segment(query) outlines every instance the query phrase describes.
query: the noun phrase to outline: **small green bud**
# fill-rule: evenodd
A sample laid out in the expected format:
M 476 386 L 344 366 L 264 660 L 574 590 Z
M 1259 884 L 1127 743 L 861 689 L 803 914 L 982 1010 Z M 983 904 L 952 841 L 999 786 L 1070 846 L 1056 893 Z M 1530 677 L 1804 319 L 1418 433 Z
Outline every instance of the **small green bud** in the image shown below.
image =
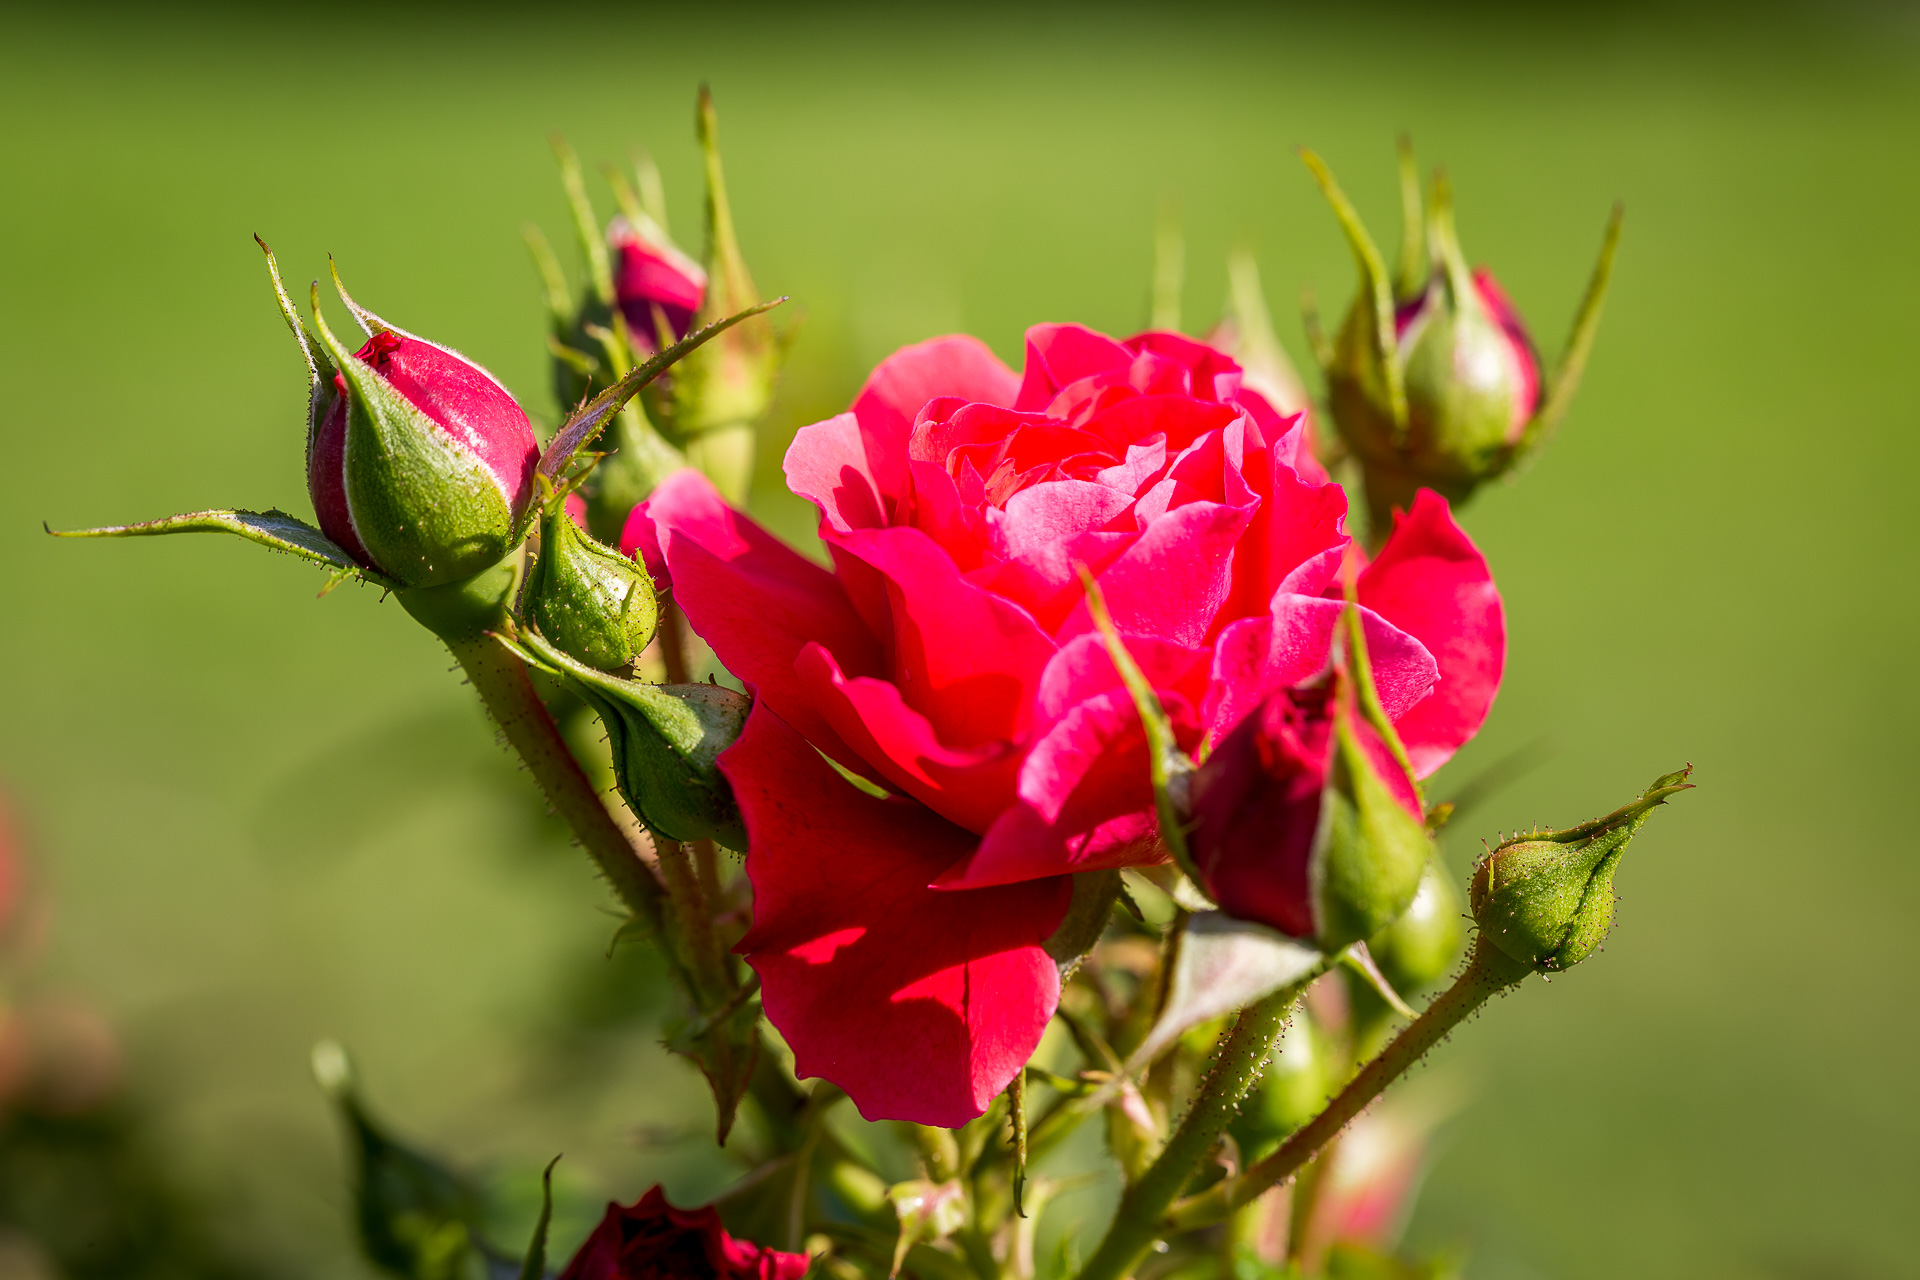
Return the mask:
M 1398 991 L 1407 995 L 1429 986 L 1445 974 L 1458 958 L 1465 935 L 1462 898 L 1452 877 L 1436 857 L 1430 859 L 1411 905 L 1395 920 L 1368 940 L 1368 950 L 1386 980 Z
M 1335 1055 L 1304 1004 L 1297 1006 L 1291 1019 L 1276 1041 L 1271 1062 L 1231 1128 L 1245 1161 L 1259 1160 L 1287 1136 L 1318 1114 L 1337 1085 Z
M 604 671 L 626 671 L 653 637 L 659 616 L 651 580 L 642 566 L 580 530 L 559 499 L 548 503 L 542 519 L 540 552 L 530 572 L 523 598 L 523 613 L 554 647 L 591 667 Z
M 618 789 L 634 814 L 652 831 L 681 842 L 712 838 L 729 849 L 744 850 L 747 836 L 731 788 L 717 766 L 717 756 L 737 740 L 753 703 L 747 695 L 715 684 L 656 685 L 619 678 L 583 664 L 535 634 L 523 633 L 515 647 L 525 659 L 559 678 L 598 713 L 608 733 Z
M 1594 954 L 1611 929 L 1614 904 L 1613 879 L 1621 854 L 1649 813 L 1676 792 L 1689 788 L 1690 767 L 1658 779 L 1640 798 L 1604 818 L 1564 831 L 1532 831 L 1503 842 L 1479 864 L 1469 890 L 1470 907 L 1484 937 L 1511 959 L 1542 973 L 1564 970 Z

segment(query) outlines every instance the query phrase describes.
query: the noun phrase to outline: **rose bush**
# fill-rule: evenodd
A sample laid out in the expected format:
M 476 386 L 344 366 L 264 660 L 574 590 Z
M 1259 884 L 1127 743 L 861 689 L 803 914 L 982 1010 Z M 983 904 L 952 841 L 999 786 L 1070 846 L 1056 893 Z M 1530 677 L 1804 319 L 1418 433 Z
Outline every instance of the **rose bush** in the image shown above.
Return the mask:
M 1141 724 L 1089 616 L 1081 570 L 1095 578 L 1126 646 L 1157 689 L 1186 750 L 1216 743 L 1268 696 L 1323 673 L 1342 606 L 1342 562 L 1361 553 L 1343 529 L 1348 500 L 1302 446 L 1302 429 L 1248 388 L 1233 360 L 1194 339 L 1157 331 L 1118 341 L 1076 325 L 1042 325 L 1028 332 L 1025 372 L 1017 376 L 972 337 L 944 337 L 901 350 L 878 367 L 848 413 L 800 430 L 784 461 L 790 488 L 816 505 L 832 571 L 789 549 L 726 504 L 699 473 L 676 473 L 633 513 L 624 540 L 756 700 L 744 734 L 721 760 L 746 819 L 755 920 L 739 947 L 761 978 L 766 1012 L 794 1049 L 798 1074 L 823 1076 L 847 1090 L 864 1115 L 955 1126 L 981 1113 L 1031 1055 L 1058 1001 L 1059 969 L 1045 947 L 1066 914 L 1074 873 L 1161 862 Z M 1484 561 L 1434 494 L 1422 492 L 1356 584 L 1378 693 L 1419 775 L 1429 774 L 1480 726 L 1505 661 L 1503 610 Z

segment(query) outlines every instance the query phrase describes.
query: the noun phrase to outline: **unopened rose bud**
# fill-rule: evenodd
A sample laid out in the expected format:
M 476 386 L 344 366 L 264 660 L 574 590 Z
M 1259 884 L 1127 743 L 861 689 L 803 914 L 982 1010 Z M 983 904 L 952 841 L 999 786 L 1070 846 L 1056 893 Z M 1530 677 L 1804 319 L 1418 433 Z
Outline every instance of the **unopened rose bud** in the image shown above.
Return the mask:
M 613 257 L 613 280 L 617 302 L 635 346 L 649 354 L 686 336 L 704 300 L 708 273 L 671 243 L 655 224 L 622 216 L 615 217 L 608 230 L 608 245 Z
M 1437 858 L 1430 859 L 1412 902 L 1398 918 L 1368 939 L 1368 950 L 1381 973 L 1396 991 L 1409 995 L 1431 985 L 1446 974 L 1459 957 L 1465 934 L 1463 902 L 1452 876 Z
M 1331 203 L 1360 265 L 1361 288 L 1333 343 L 1322 342 L 1321 357 L 1328 384 L 1328 405 L 1336 426 L 1362 467 L 1372 519 L 1383 532 L 1395 507 L 1407 508 L 1420 487 L 1432 488 L 1458 503 L 1484 482 L 1508 471 L 1544 439 L 1569 405 L 1597 328 L 1619 229 L 1617 209 L 1564 355 L 1550 376 L 1516 311 L 1487 269 L 1469 270 L 1455 232 L 1450 187 L 1443 174 L 1436 174 L 1430 209 L 1423 206 L 1409 153 L 1402 152 L 1407 228 L 1397 280 L 1391 286 L 1379 251 L 1323 163 L 1310 152 L 1303 154 Z
M 652 583 L 644 567 L 586 534 L 563 506 L 552 502 L 542 519 L 539 553 L 528 576 L 523 601 L 525 614 L 553 646 L 589 666 L 607 672 L 625 672 L 655 634 L 658 612 Z
M 1402 913 L 1414 898 L 1431 852 L 1418 791 L 1405 763 L 1363 711 L 1354 675 L 1337 667 L 1322 684 L 1274 693 L 1221 741 L 1193 777 L 1191 853 L 1206 892 L 1228 914 L 1266 924 L 1332 952 L 1378 931 Z
M 1231 1128 L 1245 1161 L 1252 1162 L 1265 1156 L 1277 1143 L 1319 1113 L 1340 1081 L 1334 1050 L 1303 1004 L 1295 1008 L 1290 1021 L 1275 1042 L 1271 1062 Z
M 1606 817 L 1565 831 L 1529 832 L 1501 843 L 1479 864 L 1469 890 L 1470 906 L 1483 938 L 1513 960 L 1541 972 L 1556 972 L 1578 963 L 1597 951 L 1611 928 L 1614 906 L 1613 877 L 1623 851 L 1653 808 L 1687 787 L 1690 768 L 1659 778 L 1639 799 Z
M 308 453 L 308 486 L 322 531 L 357 561 L 411 587 L 430 587 L 472 577 L 500 561 L 522 537 L 533 493 L 538 444 L 526 415 L 502 385 L 483 368 L 452 350 L 395 328 L 343 297 L 372 336 L 350 355 L 320 316 L 316 285 L 312 310 L 318 343 L 308 348 L 314 380 Z
M 730 786 L 719 770 L 716 757 L 738 738 L 753 703 L 747 695 L 716 684 L 656 685 L 622 679 L 584 664 L 535 634 L 521 636 L 521 651 L 527 659 L 564 681 L 603 721 L 612 751 L 616 784 L 632 812 L 654 832 L 681 842 L 712 838 L 729 849 L 745 850 L 746 833 Z

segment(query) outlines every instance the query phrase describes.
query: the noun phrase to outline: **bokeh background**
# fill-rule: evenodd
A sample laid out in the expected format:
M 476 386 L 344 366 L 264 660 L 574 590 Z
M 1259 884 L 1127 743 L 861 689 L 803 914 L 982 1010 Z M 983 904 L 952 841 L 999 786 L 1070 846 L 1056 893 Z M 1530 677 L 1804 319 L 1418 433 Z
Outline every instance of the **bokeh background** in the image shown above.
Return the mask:
M 966 328 L 1017 365 L 1026 324 L 1069 319 L 1128 333 L 1145 322 L 1155 207 L 1174 199 L 1188 237 L 1187 327 L 1219 315 L 1230 246 L 1255 248 L 1284 338 L 1304 357 L 1294 298 L 1304 283 L 1343 309 L 1353 268 L 1293 146 L 1321 149 L 1384 241 L 1395 238 L 1393 138 L 1401 128 L 1454 175 L 1468 254 L 1493 266 L 1549 351 L 1557 351 L 1614 199 L 1629 209 L 1615 290 L 1583 392 L 1560 438 L 1519 484 L 1495 486 L 1465 513 L 1509 600 L 1512 667 L 1487 731 L 1445 775 L 1455 786 L 1520 747 L 1538 760 L 1450 837 L 1458 868 L 1499 828 L 1587 818 L 1688 759 L 1701 785 L 1649 827 L 1623 871 L 1621 924 L 1602 959 L 1502 1003 L 1436 1056 L 1473 1099 L 1434 1165 L 1411 1238 L 1470 1246 L 1474 1278 L 1920 1276 L 1911 1230 L 1920 1196 L 1920 892 L 1916 839 L 1916 324 L 1920 279 L 1920 12 L 1910 7 L 1463 9 L 1343 7 L 808 12 L 725 8 L 117 10 L 10 6 L 0 21 L 0 566 L 0 783 L 52 914 L 34 983 L 97 1009 L 115 1026 L 139 1139 L 236 1263 L 263 1276 L 354 1276 L 341 1146 L 305 1061 L 322 1034 L 351 1045 L 378 1106 L 412 1136 L 513 1180 L 563 1150 L 574 1196 L 712 1193 L 726 1171 L 702 1150 L 707 1105 L 695 1079 L 654 1044 L 646 956 L 607 959 L 608 903 L 428 638 L 370 589 L 317 598 L 318 573 L 228 539 L 56 544 L 40 531 L 222 504 L 307 510 L 301 471 L 303 376 L 249 233 L 267 236 L 296 280 L 322 274 L 330 252 L 370 306 L 478 357 L 549 418 L 539 294 L 517 228 L 567 229 L 545 134 L 562 128 L 591 164 L 648 144 L 665 172 L 676 233 L 698 247 L 693 90 L 712 82 L 742 241 L 761 284 L 805 316 L 762 457 L 755 512 L 798 539 L 810 513 L 778 485 L 785 434 L 843 407 L 870 365 L 902 342 Z

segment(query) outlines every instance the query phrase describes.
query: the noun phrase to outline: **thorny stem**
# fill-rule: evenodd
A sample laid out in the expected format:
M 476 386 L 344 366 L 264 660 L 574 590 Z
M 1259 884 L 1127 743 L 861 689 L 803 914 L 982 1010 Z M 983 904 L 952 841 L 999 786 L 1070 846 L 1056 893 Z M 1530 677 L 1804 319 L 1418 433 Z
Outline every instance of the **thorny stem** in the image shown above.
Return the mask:
M 1361 1110 L 1417 1062 L 1454 1027 L 1494 995 L 1518 983 L 1533 970 L 1510 959 L 1482 939 L 1477 939 L 1469 965 L 1457 980 L 1358 1073 L 1319 1115 L 1288 1138 L 1278 1150 L 1249 1168 L 1245 1172 L 1175 1206 L 1155 1228 L 1163 1232 L 1184 1232 L 1210 1225 L 1295 1173 L 1326 1146 Z M 1082 1280 L 1096 1280 L 1090 1273 L 1083 1273 Z
M 657 934 L 664 919 L 664 890 L 580 767 L 536 691 L 522 662 L 492 635 L 446 642 L 510 746 L 518 753 L 556 813 L 564 820 L 625 906 Z
M 653 841 L 675 923 L 692 964 L 693 976 L 705 1003 L 723 1000 L 734 992 L 737 985 L 718 940 L 713 923 L 713 909 L 693 861 L 694 847 L 656 834 Z
M 1130 1275 L 1157 1239 L 1166 1234 L 1163 1218 L 1221 1136 L 1270 1060 L 1273 1046 L 1302 987 L 1294 983 L 1243 1009 L 1215 1056 L 1211 1070 L 1178 1129 L 1154 1163 L 1125 1191 L 1107 1235 L 1080 1273 L 1079 1280 L 1119 1280 Z

